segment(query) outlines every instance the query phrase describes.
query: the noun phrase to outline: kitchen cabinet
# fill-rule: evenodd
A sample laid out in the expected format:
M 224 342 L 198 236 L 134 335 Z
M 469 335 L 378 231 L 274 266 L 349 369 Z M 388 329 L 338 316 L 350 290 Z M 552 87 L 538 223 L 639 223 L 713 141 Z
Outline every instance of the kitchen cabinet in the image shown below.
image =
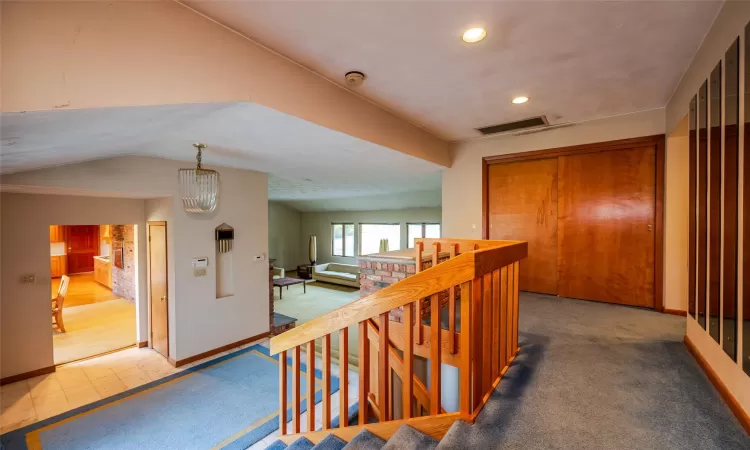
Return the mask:
M 101 225 L 100 228 L 100 239 L 103 241 L 108 243 L 111 242 L 111 225 Z
M 67 259 L 66 255 L 62 255 L 58 256 L 51 256 L 51 278 L 58 278 L 62 276 L 67 274 Z
M 100 257 L 94 257 L 94 280 L 104 286 L 110 289 L 112 288 L 111 265 L 111 260 Z
M 65 242 L 65 230 L 64 226 L 58 225 L 51 225 L 50 228 L 50 242 L 53 243 Z

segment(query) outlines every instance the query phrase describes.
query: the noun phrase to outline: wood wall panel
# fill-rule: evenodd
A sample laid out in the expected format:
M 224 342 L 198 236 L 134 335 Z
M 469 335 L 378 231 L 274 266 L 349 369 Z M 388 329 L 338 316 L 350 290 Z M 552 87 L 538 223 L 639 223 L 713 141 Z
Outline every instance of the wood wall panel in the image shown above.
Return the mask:
M 521 262 L 519 282 L 520 290 L 551 294 L 557 294 L 557 158 L 544 159 L 491 165 L 488 170 L 488 209 L 490 225 L 489 239 L 504 239 L 523 240 L 528 242 L 528 257 Z
M 601 301 L 654 308 L 654 294 L 655 164 L 655 146 L 566 156 L 558 158 L 558 294 L 567 297 Z

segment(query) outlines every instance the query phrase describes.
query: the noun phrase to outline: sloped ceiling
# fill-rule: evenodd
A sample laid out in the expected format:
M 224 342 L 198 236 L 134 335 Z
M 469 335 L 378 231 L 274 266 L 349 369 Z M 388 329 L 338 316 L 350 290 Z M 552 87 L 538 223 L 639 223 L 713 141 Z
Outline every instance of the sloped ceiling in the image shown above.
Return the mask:
M 258 1 L 244 2 L 218 1 L 188 1 L 189 6 L 342 85 L 345 73 L 354 69 L 366 73 L 367 81 L 355 91 L 448 140 L 464 140 L 480 136 L 474 128 L 545 114 L 551 123 L 574 122 L 664 107 L 721 7 L 722 1 L 560 1 Z M 460 35 L 469 26 L 484 26 L 488 32 L 486 40 L 472 45 L 461 42 Z M 513 96 L 522 94 L 531 97 L 530 103 L 518 107 L 509 103 Z

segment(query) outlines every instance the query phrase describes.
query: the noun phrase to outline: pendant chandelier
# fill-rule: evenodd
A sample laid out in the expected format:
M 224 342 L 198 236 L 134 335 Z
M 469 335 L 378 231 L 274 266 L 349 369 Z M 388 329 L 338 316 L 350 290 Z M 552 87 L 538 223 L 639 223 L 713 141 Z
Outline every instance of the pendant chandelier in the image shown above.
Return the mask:
M 178 174 L 180 189 L 184 210 L 191 213 L 208 213 L 214 211 L 217 205 L 218 197 L 219 174 L 216 170 L 202 169 L 202 150 L 208 146 L 199 142 L 192 145 L 197 149 L 197 167 L 194 169 L 179 169 Z

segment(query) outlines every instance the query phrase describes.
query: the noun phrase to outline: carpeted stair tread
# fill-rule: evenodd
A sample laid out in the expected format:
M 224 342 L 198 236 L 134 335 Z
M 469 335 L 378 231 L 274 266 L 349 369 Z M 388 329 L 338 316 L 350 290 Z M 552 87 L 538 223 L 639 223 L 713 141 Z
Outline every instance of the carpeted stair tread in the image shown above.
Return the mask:
M 279 440 L 277 440 L 266 448 L 266 450 L 283 450 L 288 448 L 288 447 L 283 441 Z
M 288 450 L 311 450 L 315 446 L 312 442 L 305 438 L 301 437 L 285 448 Z
M 344 448 L 344 450 L 380 450 L 386 443 L 386 441 L 366 430 L 363 430 L 354 437 Z
M 313 450 L 342 450 L 347 444 L 347 442 L 336 436 L 332 434 L 330 434 L 313 447 Z
M 400 450 L 404 449 L 423 450 L 432 450 L 436 448 L 438 444 L 438 441 L 432 437 L 407 425 L 402 425 L 397 431 L 387 442 L 382 448 L 382 450 Z
M 471 425 L 462 420 L 454 422 L 439 443 L 436 450 L 461 450 L 467 448 L 474 448 L 471 444 L 476 444 L 466 440 L 472 435 L 469 432 Z

